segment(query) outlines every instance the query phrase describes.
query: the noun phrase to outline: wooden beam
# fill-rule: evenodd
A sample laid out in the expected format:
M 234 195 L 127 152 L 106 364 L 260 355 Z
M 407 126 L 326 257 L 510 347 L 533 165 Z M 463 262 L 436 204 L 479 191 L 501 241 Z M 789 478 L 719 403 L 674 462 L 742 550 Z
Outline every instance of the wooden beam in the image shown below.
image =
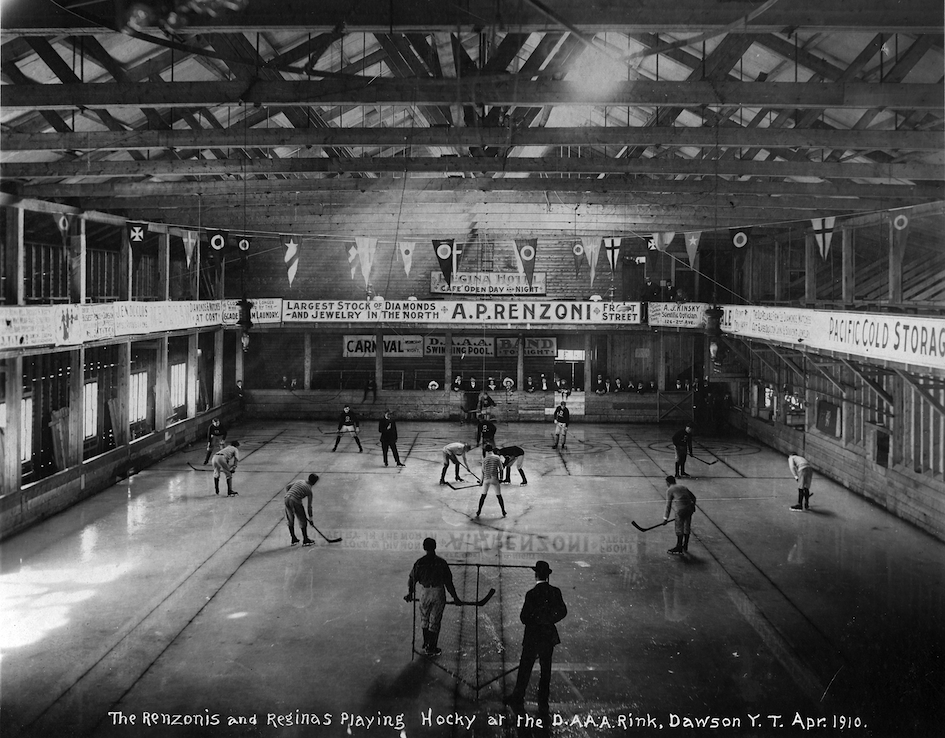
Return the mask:
M 931 394 L 926 386 L 918 382 L 917 379 L 907 372 L 898 369 L 893 370 L 904 380 L 932 407 L 942 416 L 945 416 L 945 405 L 937 398 Z
M 123 151 L 139 149 L 192 149 L 229 148 L 235 146 L 264 149 L 338 146 L 393 147 L 437 146 L 624 146 L 697 147 L 805 148 L 914 151 L 942 151 L 945 147 L 942 132 L 753 128 L 726 128 L 656 126 L 652 127 L 591 127 L 535 128 L 512 130 L 503 127 L 483 128 L 411 128 L 399 127 L 355 128 L 271 128 L 182 130 L 97 131 L 34 133 L 3 132 L 4 151 Z
M 891 408 L 895 410 L 895 405 L 893 397 L 885 388 L 873 378 L 867 375 L 853 362 L 842 357 L 838 357 L 841 363 L 848 367 L 851 371 L 872 389 L 876 395 L 886 403 Z
M 209 160 L 114 161 L 7 163 L 2 170 L 4 178 L 123 177 L 235 175 L 366 172 L 411 172 L 482 173 L 495 172 L 518 173 L 590 173 L 710 176 L 812 177 L 828 179 L 869 178 L 883 180 L 895 179 L 940 181 L 943 175 L 941 165 L 917 163 L 875 164 L 854 163 L 719 161 L 686 159 L 681 157 L 626 159 L 580 157 L 506 158 L 473 156 L 459 157 L 416 157 L 358 157 L 343 159 L 321 157 L 251 160 L 242 159 Z
M 727 106 L 852 109 L 887 108 L 940 111 L 945 107 L 945 89 L 938 82 L 887 85 L 857 82 L 819 85 L 777 82 L 686 81 L 682 82 L 636 81 L 617 83 L 611 91 L 603 91 L 578 82 L 544 79 L 521 81 L 514 77 L 445 79 L 382 79 L 354 76 L 349 79 L 303 80 L 257 80 L 248 86 L 240 81 L 67 84 L 31 84 L 9 85 L 4 88 L 4 107 L 8 110 L 59 110 L 73 108 L 105 109 L 193 107 L 199 105 L 275 105 L 279 106 L 336 105 L 447 105 L 458 100 L 468 104 L 520 106 L 569 105 L 658 106 Z

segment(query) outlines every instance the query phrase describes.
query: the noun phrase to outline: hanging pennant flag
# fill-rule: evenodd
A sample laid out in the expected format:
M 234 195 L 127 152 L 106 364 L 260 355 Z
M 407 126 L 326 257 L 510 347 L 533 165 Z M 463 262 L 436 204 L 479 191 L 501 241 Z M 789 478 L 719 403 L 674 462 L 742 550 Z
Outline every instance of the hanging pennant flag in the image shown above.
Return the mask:
M 454 242 L 452 248 L 452 269 L 454 274 L 460 272 L 460 264 L 461 258 L 464 252 L 464 244 L 460 243 Z
M 829 251 L 836 217 L 829 217 L 827 218 L 821 218 L 811 219 L 812 226 L 814 231 L 814 236 L 818 246 L 822 259 L 826 260 Z
M 654 232 L 648 244 L 649 250 L 657 250 L 662 252 L 666 252 L 675 235 L 675 232 Z
M 581 242 L 573 243 L 572 249 L 575 265 L 575 276 L 578 277 L 581 263 L 585 258 L 585 253 L 583 244 Z
M 216 251 L 222 251 L 228 246 L 228 234 L 226 231 L 218 230 L 209 230 L 208 233 L 210 248 Z
M 454 257 L 454 239 L 442 239 L 444 240 L 433 239 L 433 244 L 437 259 L 446 282 L 450 287 L 455 262 Z
M 281 239 L 283 247 L 285 248 L 284 261 L 286 267 L 289 286 L 291 287 L 298 269 L 299 256 L 299 252 L 301 244 L 301 238 L 297 239 L 291 235 L 283 235 Z
M 370 284 L 370 274 L 376 252 L 377 242 L 377 238 L 365 237 L 356 237 L 357 252 L 359 259 L 361 271 L 366 287 Z
M 690 268 L 695 269 L 695 262 L 701 237 L 701 232 L 689 232 L 684 234 L 685 238 L 686 248 L 690 264 Z
M 516 239 L 514 243 L 517 256 L 519 260 L 520 271 L 525 274 L 529 288 L 532 287 L 534 268 L 537 251 L 537 237 L 530 239 Z
M 730 229 L 731 238 L 734 246 L 739 249 L 744 248 L 748 243 L 751 227 L 744 227 L 742 228 Z
M 247 235 L 242 235 L 237 237 L 237 246 L 241 252 L 248 252 L 251 247 L 251 236 Z
M 603 241 L 606 255 L 611 268 L 612 274 L 616 274 L 616 267 L 619 255 L 621 239 L 619 238 L 605 238 Z
M 181 236 L 185 252 L 187 268 L 190 268 L 194 252 L 198 242 L 198 235 L 197 231 L 185 230 L 181 232 Z
M 412 257 L 416 244 L 413 242 L 398 242 L 397 246 L 401 254 L 406 275 L 409 276 L 412 264 Z
M 582 237 L 582 242 L 585 254 L 587 258 L 590 268 L 590 285 L 593 286 L 596 270 L 596 263 L 598 259 L 601 243 L 600 238 L 594 237 Z
M 353 281 L 360 266 L 360 257 L 358 253 L 357 244 L 342 244 L 346 254 L 350 271 L 350 277 Z
M 900 263 L 904 255 L 909 233 L 912 209 L 908 208 L 897 212 L 894 216 L 891 213 L 892 221 L 892 250 L 891 257 Z
M 132 245 L 143 243 L 146 235 L 148 231 L 148 227 L 146 223 L 127 222 L 129 241 Z

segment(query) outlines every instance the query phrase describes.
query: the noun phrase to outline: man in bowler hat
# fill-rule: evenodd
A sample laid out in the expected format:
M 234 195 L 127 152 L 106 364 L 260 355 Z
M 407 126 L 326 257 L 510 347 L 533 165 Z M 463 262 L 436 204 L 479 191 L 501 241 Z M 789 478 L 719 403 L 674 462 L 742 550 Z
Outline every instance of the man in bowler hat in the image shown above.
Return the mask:
M 521 709 L 524 705 L 524 697 L 536 658 L 540 665 L 540 673 L 537 697 L 539 711 L 547 713 L 549 709 L 550 683 L 554 647 L 561 642 L 556 625 L 568 614 L 560 589 L 549 584 L 548 580 L 552 571 L 547 561 L 537 561 L 533 568 L 537 584 L 526 595 L 520 618 L 525 627 L 519 668 L 515 688 L 506 702 L 514 708 Z

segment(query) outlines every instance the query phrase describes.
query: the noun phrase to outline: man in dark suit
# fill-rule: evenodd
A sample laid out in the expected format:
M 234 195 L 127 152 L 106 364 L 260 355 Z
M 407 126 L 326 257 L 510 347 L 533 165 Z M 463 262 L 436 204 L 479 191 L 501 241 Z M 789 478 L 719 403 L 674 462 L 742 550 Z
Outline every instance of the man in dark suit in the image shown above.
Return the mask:
M 524 697 L 535 661 L 539 660 L 540 674 L 537 697 L 539 711 L 547 713 L 549 709 L 550 683 L 554 647 L 561 641 L 555 624 L 568 614 L 560 589 L 549 584 L 548 580 L 552 571 L 546 561 L 537 561 L 533 568 L 537 584 L 526 595 L 520 618 L 525 627 L 519 669 L 514 690 L 506 701 L 511 707 L 521 709 L 524 705 Z

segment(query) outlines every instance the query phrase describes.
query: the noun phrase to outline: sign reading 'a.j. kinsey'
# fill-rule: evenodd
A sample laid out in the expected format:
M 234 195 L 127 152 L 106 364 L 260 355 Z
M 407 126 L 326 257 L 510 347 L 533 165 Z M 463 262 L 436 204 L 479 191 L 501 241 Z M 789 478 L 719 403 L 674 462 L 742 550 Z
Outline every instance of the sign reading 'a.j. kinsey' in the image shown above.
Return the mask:
M 544 273 L 533 273 L 530 287 L 525 273 L 470 272 L 454 272 L 448 285 L 442 272 L 431 272 L 431 294 L 480 295 L 542 295 L 546 293 L 546 281 Z
M 429 323 L 459 327 L 484 323 L 514 325 L 562 325 L 639 324 L 641 320 L 641 302 L 550 301 L 519 300 L 515 301 L 401 301 L 285 300 L 283 304 L 283 322 L 350 322 Z

